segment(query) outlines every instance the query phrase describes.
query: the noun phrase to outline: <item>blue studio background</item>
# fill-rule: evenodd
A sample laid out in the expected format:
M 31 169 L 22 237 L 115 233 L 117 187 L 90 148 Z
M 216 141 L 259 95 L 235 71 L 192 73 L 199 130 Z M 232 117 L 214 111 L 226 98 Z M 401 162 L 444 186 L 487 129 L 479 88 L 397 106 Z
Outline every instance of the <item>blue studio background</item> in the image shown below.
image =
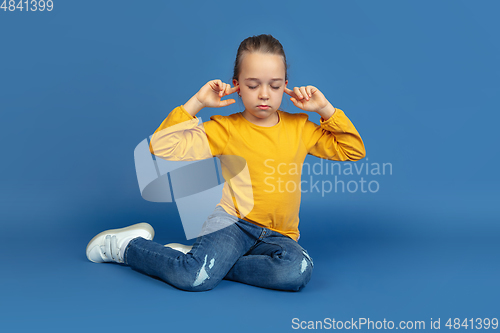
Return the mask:
M 498 135 L 499 50 L 497 14 L 500 8 L 497 1 L 250 1 L 246 2 L 94 1 L 54 1 L 53 12 L 0 11 L 1 47 L 0 60 L 0 134 L 2 145 L 0 212 L 1 229 L 0 322 L 7 332 L 41 331 L 82 332 L 107 329 L 176 332 L 294 332 L 293 320 L 314 321 L 330 318 L 345 321 L 352 319 L 424 321 L 428 332 L 431 320 L 441 319 L 441 331 L 448 318 L 499 318 L 500 286 Z M 84 254 L 88 241 L 100 231 L 145 221 L 155 226 L 157 242 L 186 242 L 175 204 L 146 202 L 140 195 L 134 165 L 134 147 L 153 132 L 173 108 L 184 103 L 208 81 L 217 78 L 230 82 L 237 47 L 244 38 L 263 33 L 271 33 L 283 43 L 289 64 L 289 86 L 314 85 L 351 119 L 365 142 L 367 157 L 351 166 L 391 165 L 392 173 L 341 175 L 336 180 L 372 183 L 372 192 L 359 190 L 303 193 L 300 217 L 301 245 L 309 251 L 316 265 L 310 282 L 300 293 L 278 292 L 226 281 L 210 292 L 195 293 L 180 291 L 163 282 L 119 265 L 90 263 Z M 226 115 L 243 110 L 241 101 L 223 109 L 204 109 L 199 114 L 206 122 L 213 113 Z M 334 182 L 334 174 L 302 175 L 305 181 Z M 301 112 L 284 96 L 282 107 L 289 112 Z M 307 157 L 308 164 L 320 163 L 319 158 Z M 320 117 L 314 113 L 309 118 L 318 123 Z

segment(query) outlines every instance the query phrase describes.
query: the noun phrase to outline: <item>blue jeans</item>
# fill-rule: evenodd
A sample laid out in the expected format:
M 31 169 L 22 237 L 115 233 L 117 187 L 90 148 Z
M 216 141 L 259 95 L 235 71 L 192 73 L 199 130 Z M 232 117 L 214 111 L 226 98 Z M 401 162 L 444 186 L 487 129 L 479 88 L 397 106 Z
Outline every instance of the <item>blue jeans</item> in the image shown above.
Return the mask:
M 303 288 L 309 281 L 312 275 L 313 261 L 306 251 L 293 239 L 277 232 L 256 225 L 228 214 L 218 205 L 205 223 L 205 227 L 215 227 L 223 223 L 228 226 L 197 238 L 191 251 L 186 254 L 163 245 L 143 238 L 133 239 L 126 248 L 124 256 L 124 262 L 134 269 L 158 278 L 180 289 L 190 291 L 206 291 L 212 289 L 225 279 L 265 288 L 290 291 L 297 291 Z M 230 220 L 235 223 L 228 224 Z

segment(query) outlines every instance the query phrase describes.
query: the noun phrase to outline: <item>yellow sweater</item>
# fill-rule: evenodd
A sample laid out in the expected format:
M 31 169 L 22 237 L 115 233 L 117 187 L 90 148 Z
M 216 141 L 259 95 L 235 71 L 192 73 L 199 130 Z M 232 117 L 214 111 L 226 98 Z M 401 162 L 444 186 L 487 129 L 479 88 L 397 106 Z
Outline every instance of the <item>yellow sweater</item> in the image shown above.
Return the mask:
M 362 159 L 366 154 L 363 142 L 355 127 L 342 110 L 336 108 L 334 113 L 328 120 L 320 119 L 320 126 L 308 120 L 308 115 L 304 113 L 289 113 L 278 109 L 279 122 L 271 127 L 264 127 L 253 124 L 239 113 L 226 116 L 214 115 L 200 127 L 197 118 L 190 115 L 181 105 L 172 110 L 153 135 L 150 146 L 150 152 L 165 159 L 176 160 L 186 159 L 189 154 L 200 159 L 216 156 L 220 157 L 223 167 L 223 175 L 226 180 L 223 189 L 222 198 L 219 204 L 228 213 L 260 226 L 273 230 L 288 236 L 295 240 L 299 238 L 298 217 L 301 195 L 300 187 L 301 177 L 301 167 L 307 154 L 326 159 L 342 161 Z M 249 213 L 241 214 L 234 196 L 234 188 L 229 187 L 227 180 L 232 177 L 224 168 L 223 157 L 232 156 L 241 156 L 246 163 L 250 177 L 251 191 L 253 201 Z M 181 126 L 180 135 L 170 135 L 170 142 L 167 148 L 165 142 L 154 141 L 155 133 L 159 137 L 159 132 L 168 128 L 174 129 Z

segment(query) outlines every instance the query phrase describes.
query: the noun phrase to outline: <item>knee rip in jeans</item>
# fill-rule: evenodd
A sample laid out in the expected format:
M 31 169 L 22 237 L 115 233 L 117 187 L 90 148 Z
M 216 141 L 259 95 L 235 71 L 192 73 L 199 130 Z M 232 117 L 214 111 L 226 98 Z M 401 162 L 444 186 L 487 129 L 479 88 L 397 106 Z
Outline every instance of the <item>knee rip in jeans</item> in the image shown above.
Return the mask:
M 206 255 L 204 261 L 204 263 L 197 275 L 197 276 L 193 284 L 193 287 L 199 286 L 200 285 L 208 279 L 210 278 L 210 277 L 207 272 L 206 268 L 207 260 L 207 256 L 209 255 Z M 215 260 L 213 257 L 210 261 L 208 268 L 210 269 L 214 266 Z
M 306 259 L 307 258 L 311 264 L 312 268 L 313 266 L 313 262 L 311 257 L 304 251 L 303 252 L 303 253 L 306 258 L 303 258 L 301 265 L 301 275 L 305 271 L 308 265 L 308 263 Z

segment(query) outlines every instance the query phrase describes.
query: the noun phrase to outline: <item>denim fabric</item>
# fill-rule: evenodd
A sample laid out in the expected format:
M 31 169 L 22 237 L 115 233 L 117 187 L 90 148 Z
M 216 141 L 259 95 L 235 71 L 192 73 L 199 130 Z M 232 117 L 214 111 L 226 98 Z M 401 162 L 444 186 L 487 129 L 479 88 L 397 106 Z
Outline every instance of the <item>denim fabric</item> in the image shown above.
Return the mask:
M 260 287 L 280 290 L 297 291 L 303 288 L 309 281 L 312 275 L 313 261 L 306 251 L 294 240 L 277 232 L 256 225 L 233 216 L 226 213 L 222 207 L 218 206 L 204 224 L 204 228 L 213 228 L 218 230 L 197 238 L 191 251 L 186 254 L 158 243 L 141 238 L 133 239 L 126 248 L 124 258 L 126 264 L 137 270 L 149 275 L 157 277 L 170 284 L 180 289 L 190 291 L 204 291 L 212 289 L 219 284 L 222 279 L 226 279 Z M 223 229 L 218 228 L 221 224 L 226 225 Z

